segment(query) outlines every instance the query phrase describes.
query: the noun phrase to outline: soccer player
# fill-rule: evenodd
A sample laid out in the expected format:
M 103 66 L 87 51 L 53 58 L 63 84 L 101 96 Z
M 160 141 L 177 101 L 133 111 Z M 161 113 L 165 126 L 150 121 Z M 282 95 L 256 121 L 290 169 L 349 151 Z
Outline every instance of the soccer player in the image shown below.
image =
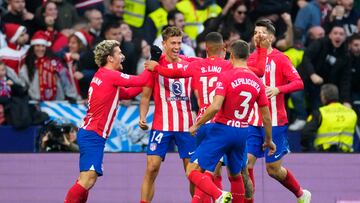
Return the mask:
M 147 165 L 141 189 L 141 203 L 151 202 L 154 194 L 154 184 L 162 162 L 165 158 L 170 143 L 173 139 L 178 148 L 180 157 L 183 161 L 184 169 L 187 167 L 190 157 L 196 149 L 196 139 L 192 137 L 188 131 L 193 122 L 193 118 L 190 101 L 192 83 L 190 78 L 183 78 L 173 79 L 162 76 L 154 72 L 151 80 L 144 89 L 140 103 L 140 115 L 139 126 L 143 129 L 147 129 L 146 116 L 149 106 L 150 97 L 153 93 L 155 107 L 152 128 L 150 132 L 149 141 L 147 152 Z M 182 31 L 176 27 L 169 27 L 162 32 L 164 53 L 160 58 L 159 64 L 170 69 L 177 69 L 186 67 L 190 64 L 179 56 L 182 37 Z
M 206 135 L 194 154 L 191 159 L 191 163 L 187 169 L 187 175 L 190 181 L 196 185 L 199 189 L 212 196 L 215 202 L 231 202 L 231 194 L 235 194 L 233 197 L 233 203 L 239 203 L 244 201 L 244 197 L 238 191 L 244 188 L 241 172 L 246 166 L 247 159 L 246 140 L 248 132 L 248 118 L 251 109 L 256 101 L 260 107 L 260 110 L 262 114 L 266 131 L 266 138 L 262 146 L 264 148 L 269 147 L 269 155 L 275 151 L 276 147 L 272 141 L 271 126 L 271 122 L 267 99 L 265 93 L 265 87 L 259 78 L 250 70 L 246 67 L 246 60 L 249 55 L 249 47 L 247 43 L 241 40 L 233 42 L 230 48 L 230 60 L 234 68 L 221 74 L 220 82 L 216 83 L 216 89 L 214 98 L 212 104 L 208 107 L 203 115 L 190 129 L 190 133 L 194 134 L 202 125 L 214 117 L 214 123 L 207 124 L 204 130 Z M 231 187 L 231 193 L 218 189 L 207 174 L 199 171 L 201 169 L 213 172 L 218 161 L 226 153 L 228 160 L 227 165 L 230 177 Z
M 202 60 L 198 60 L 191 63 L 186 68 L 178 69 L 170 69 L 161 66 L 155 61 L 146 61 L 145 66 L 148 70 L 156 72 L 163 76 L 172 78 L 181 77 L 191 77 L 194 84 L 195 93 L 197 96 L 200 109 L 197 119 L 199 119 L 213 100 L 213 97 L 215 93 L 216 82 L 218 81 L 219 76 L 222 72 L 232 69 L 232 64 L 228 61 L 223 59 L 226 52 L 222 36 L 217 32 L 210 32 L 205 38 L 207 58 Z M 259 47 L 259 59 L 256 67 L 251 67 L 252 70 L 262 76 L 264 72 L 265 63 L 266 49 Z M 220 167 L 217 167 L 217 170 L 215 170 L 214 179 L 215 184 L 221 189 L 221 179 Z M 204 202 L 205 200 L 200 190 L 195 189 L 195 192 L 192 203 L 200 201 Z M 261 39 L 260 34 L 257 39 L 257 44 L 263 47 L 267 47 L 268 45 L 267 39 Z M 199 144 L 205 134 L 198 132 L 196 137 L 197 139 L 197 144 Z M 246 174 L 247 176 L 247 171 L 245 169 Z
M 113 122 L 116 116 L 120 99 L 129 99 L 139 94 L 142 90 L 141 86 L 144 86 L 151 75 L 148 71 L 144 71 L 140 76 L 132 76 L 121 73 L 122 67 L 121 63 L 125 58 L 121 51 L 119 42 L 115 40 L 104 40 L 96 46 L 94 53 L 96 64 L 100 67 L 92 79 L 88 92 L 88 110 L 84 119 L 84 123 L 78 133 L 77 138 L 80 150 L 80 175 L 75 184 L 71 187 L 66 196 L 65 203 L 85 203 L 88 196 L 88 192 L 94 185 L 98 176 L 103 176 L 103 157 L 106 138 L 108 137 L 111 132 L 113 126 Z
M 267 63 L 265 69 L 265 74 L 262 79 L 266 87 L 266 94 L 270 102 L 270 108 L 272 123 L 273 140 L 277 147 L 277 151 L 273 155 L 269 156 L 261 147 L 264 139 L 264 127 L 262 127 L 263 121 L 258 115 L 258 105 L 255 104 L 249 119 L 250 128 L 249 129 L 250 133 L 247 140 L 248 152 L 248 170 L 253 183 L 254 185 L 254 174 L 253 169 L 257 159 L 265 156 L 267 173 L 273 178 L 279 181 L 282 185 L 295 194 L 299 203 L 306 203 L 310 202 L 311 196 L 310 192 L 301 188 L 298 182 L 291 172 L 282 166 L 282 157 L 289 152 L 289 147 L 286 135 L 288 121 L 285 107 L 284 94 L 303 89 L 303 83 L 299 75 L 287 57 L 279 51 L 269 46 L 267 50 Z M 271 41 L 275 41 L 275 29 L 270 20 L 264 19 L 256 22 L 255 26 L 254 37 L 262 35 Z M 256 52 L 249 56 L 249 62 L 258 56 Z

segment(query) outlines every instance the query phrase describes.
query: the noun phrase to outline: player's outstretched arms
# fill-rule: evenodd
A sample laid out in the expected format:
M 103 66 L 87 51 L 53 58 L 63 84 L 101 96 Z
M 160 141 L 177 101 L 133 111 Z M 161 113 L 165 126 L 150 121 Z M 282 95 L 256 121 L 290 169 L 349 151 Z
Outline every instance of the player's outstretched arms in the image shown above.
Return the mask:
M 124 100 L 128 100 L 131 99 L 136 96 L 142 92 L 142 88 L 140 87 L 129 87 L 131 88 L 120 87 L 120 99 Z
M 270 112 L 268 106 L 263 106 L 261 107 L 260 108 L 260 113 L 261 113 L 264 126 L 265 130 L 265 140 L 263 146 L 262 146 L 264 151 L 267 146 L 269 148 L 269 152 L 268 154 L 269 156 L 275 153 L 276 149 L 276 145 L 273 143 L 272 138 L 272 126 Z
M 146 85 L 147 83 L 151 78 L 151 72 L 147 70 L 145 70 L 139 75 L 129 75 L 124 73 L 116 74 L 112 74 L 111 77 L 113 78 L 110 78 L 114 81 L 114 85 L 118 86 L 127 87 L 141 87 Z
M 189 68 L 180 68 L 170 69 L 160 65 L 159 64 L 158 62 L 150 60 L 145 62 L 145 67 L 147 70 L 155 72 L 165 77 L 172 78 L 182 78 L 191 77 L 192 75 L 192 73 L 187 69 Z

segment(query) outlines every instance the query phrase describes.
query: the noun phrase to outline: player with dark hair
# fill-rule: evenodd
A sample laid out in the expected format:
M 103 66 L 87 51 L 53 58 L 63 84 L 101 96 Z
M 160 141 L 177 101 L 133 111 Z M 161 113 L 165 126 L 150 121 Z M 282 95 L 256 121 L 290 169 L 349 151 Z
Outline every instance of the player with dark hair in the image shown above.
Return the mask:
M 281 52 L 269 46 L 267 50 L 267 62 L 265 68 L 265 73 L 262 79 L 266 87 L 266 94 L 269 100 L 272 123 L 273 140 L 277 147 L 277 151 L 272 155 L 267 155 L 265 151 L 261 147 L 264 141 L 264 133 L 263 120 L 258 115 L 259 107 L 256 103 L 249 117 L 249 129 L 250 133 L 247 140 L 248 152 L 248 170 L 253 183 L 254 185 L 254 174 L 253 169 L 257 159 L 265 156 L 267 173 L 273 178 L 277 180 L 289 190 L 294 193 L 297 198 L 299 203 L 309 203 L 311 198 L 311 194 L 308 190 L 303 190 L 296 179 L 290 171 L 282 166 L 282 157 L 289 152 L 289 147 L 286 135 L 288 121 L 285 106 L 285 102 L 284 98 L 285 94 L 303 89 L 303 83 L 299 75 L 289 59 Z M 256 22 L 255 25 L 254 38 L 261 35 L 273 42 L 275 39 L 275 33 L 276 31 L 270 20 L 263 19 Z M 249 61 L 256 61 L 257 53 L 255 52 L 249 56 Z
M 271 122 L 267 99 L 265 93 L 265 87 L 259 78 L 250 70 L 246 67 L 246 60 L 249 55 L 249 47 L 247 43 L 241 40 L 233 42 L 230 48 L 230 60 L 234 68 L 221 74 L 220 81 L 216 85 L 215 95 L 212 103 L 206 110 L 201 118 L 190 128 L 190 132 L 193 134 L 205 123 L 214 117 L 214 123 L 207 124 L 204 132 L 206 135 L 192 157 L 190 166 L 187 169 L 187 174 L 190 181 L 195 184 L 197 188 L 212 196 L 216 203 L 221 202 L 230 202 L 233 196 L 233 203 L 239 203 L 244 201 L 244 197 L 239 195 L 244 188 L 241 171 L 246 168 L 247 157 L 246 152 L 246 141 L 248 133 L 248 118 L 251 109 L 256 101 L 259 105 L 263 118 L 266 131 L 266 138 L 262 148 L 269 147 L 269 154 L 272 154 L 276 148 L 271 137 Z M 216 164 L 225 153 L 229 159 L 227 164 L 231 186 L 231 193 L 220 190 L 212 181 L 207 174 L 201 173 L 201 169 L 209 171 L 214 171 Z

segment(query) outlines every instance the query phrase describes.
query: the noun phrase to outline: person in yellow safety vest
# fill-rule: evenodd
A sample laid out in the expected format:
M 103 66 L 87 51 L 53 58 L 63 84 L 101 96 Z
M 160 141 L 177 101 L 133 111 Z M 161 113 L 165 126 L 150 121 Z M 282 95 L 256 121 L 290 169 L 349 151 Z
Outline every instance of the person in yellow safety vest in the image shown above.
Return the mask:
M 187 35 L 192 39 L 195 40 L 198 34 L 200 34 L 204 29 L 203 23 L 208 19 L 213 17 L 217 17 L 221 12 L 222 10 L 220 6 L 216 4 L 213 0 L 182 0 L 176 4 L 176 8 L 181 12 L 184 14 L 185 20 L 185 26 L 184 30 Z
M 303 131 L 301 143 L 305 150 L 306 151 L 311 148 L 311 140 L 314 139 L 313 146 L 312 146 L 316 151 L 327 152 L 353 152 L 353 139 L 356 126 L 357 118 L 355 111 L 339 102 L 339 92 L 337 86 L 333 84 L 324 84 L 321 88 L 320 96 L 321 100 L 324 105 L 317 110 L 313 112 L 311 116 L 309 116 L 308 121 Z
M 149 14 L 145 21 L 144 28 L 145 32 L 144 33 L 144 39 L 149 43 L 147 44 L 152 44 L 156 38 L 156 37 L 160 35 L 162 31 L 164 26 L 168 25 L 168 18 L 167 20 L 168 12 L 175 9 L 175 7 L 177 0 L 160 0 L 161 5 L 162 6 L 157 9 Z
M 125 0 L 125 7 L 123 17 L 123 19 L 127 24 L 136 28 L 138 28 L 142 27 L 145 19 L 146 9 L 146 0 Z

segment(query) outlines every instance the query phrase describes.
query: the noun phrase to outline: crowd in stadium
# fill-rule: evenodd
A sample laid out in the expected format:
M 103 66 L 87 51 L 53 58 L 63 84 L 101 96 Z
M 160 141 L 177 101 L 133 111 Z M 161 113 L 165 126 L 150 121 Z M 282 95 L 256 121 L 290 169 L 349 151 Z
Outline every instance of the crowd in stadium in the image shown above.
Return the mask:
M 15 119 L 4 114 L 17 114 L 10 110 L 14 103 L 22 106 L 30 100 L 39 101 L 66 100 L 73 103 L 86 101 L 90 82 L 98 67 L 95 63 L 93 50 L 98 43 L 105 39 L 118 40 L 125 58 L 123 65 L 123 73 L 138 75 L 144 70 L 144 62 L 150 58 L 150 46 L 154 44 L 162 47 L 161 31 L 168 26 L 175 26 L 184 31 L 181 53 L 189 57 L 206 57 L 205 46 L 205 36 L 212 31 L 220 32 L 227 47 L 235 40 L 242 39 L 252 44 L 254 24 L 257 19 L 266 18 L 272 21 L 276 29 L 276 39 L 272 45 L 287 55 L 301 76 L 305 86 L 304 90 L 289 94 L 288 111 L 290 118 L 289 130 L 295 131 L 304 130 L 304 134 L 309 135 L 316 132 L 321 122 L 306 122 L 308 116 L 315 112 L 319 113 L 318 108 L 322 106 L 320 94 L 321 85 L 328 83 L 337 85 L 339 97 L 332 98 L 359 113 L 360 88 L 360 0 L 286 0 L 282 1 L 272 0 L 142 0 L 135 1 L 116 0 L 1 0 L 0 57 L 0 124 L 13 124 Z M 312 139 L 305 135 L 304 150 L 311 150 L 307 143 Z M 30 108 L 31 113 L 39 115 L 38 108 Z M 35 124 L 42 123 L 47 117 L 43 115 Z M 335 123 L 343 122 L 340 117 Z
M 80 175 L 65 197 L 65 202 L 85 202 L 98 177 L 103 176 L 103 160 L 106 142 L 112 132 L 121 100 L 129 101 L 139 94 L 139 129 L 149 130 L 147 117 L 151 98 L 154 102 L 154 113 L 147 150 L 147 163 L 139 199 L 141 203 L 150 203 L 154 196 L 156 178 L 170 145 L 175 142 L 188 179 L 193 202 L 239 203 L 254 202 L 255 181 L 254 168 L 257 159 L 264 158 L 267 174 L 290 191 L 299 203 L 311 203 L 311 192 L 305 189 L 291 171 L 282 164 L 283 157 L 290 152 L 287 136 L 289 131 L 302 131 L 301 145 L 304 151 L 335 152 L 353 152 L 360 109 L 360 2 L 356 0 L 193 0 L 9 0 L 1 1 L 0 64 L 0 124 L 7 124 L 20 129 L 31 125 L 44 125 L 39 137 L 39 151 L 80 151 Z M 48 115 L 38 108 L 39 101 L 65 101 L 73 104 L 77 103 L 86 104 L 88 108 L 82 126 L 62 125 L 48 121 Z M 227 166 L 231 188 L 229 192 L 222 190 L 221 161 Z M 193 116 L 194 111 L 198 111 L 197 118 Z

